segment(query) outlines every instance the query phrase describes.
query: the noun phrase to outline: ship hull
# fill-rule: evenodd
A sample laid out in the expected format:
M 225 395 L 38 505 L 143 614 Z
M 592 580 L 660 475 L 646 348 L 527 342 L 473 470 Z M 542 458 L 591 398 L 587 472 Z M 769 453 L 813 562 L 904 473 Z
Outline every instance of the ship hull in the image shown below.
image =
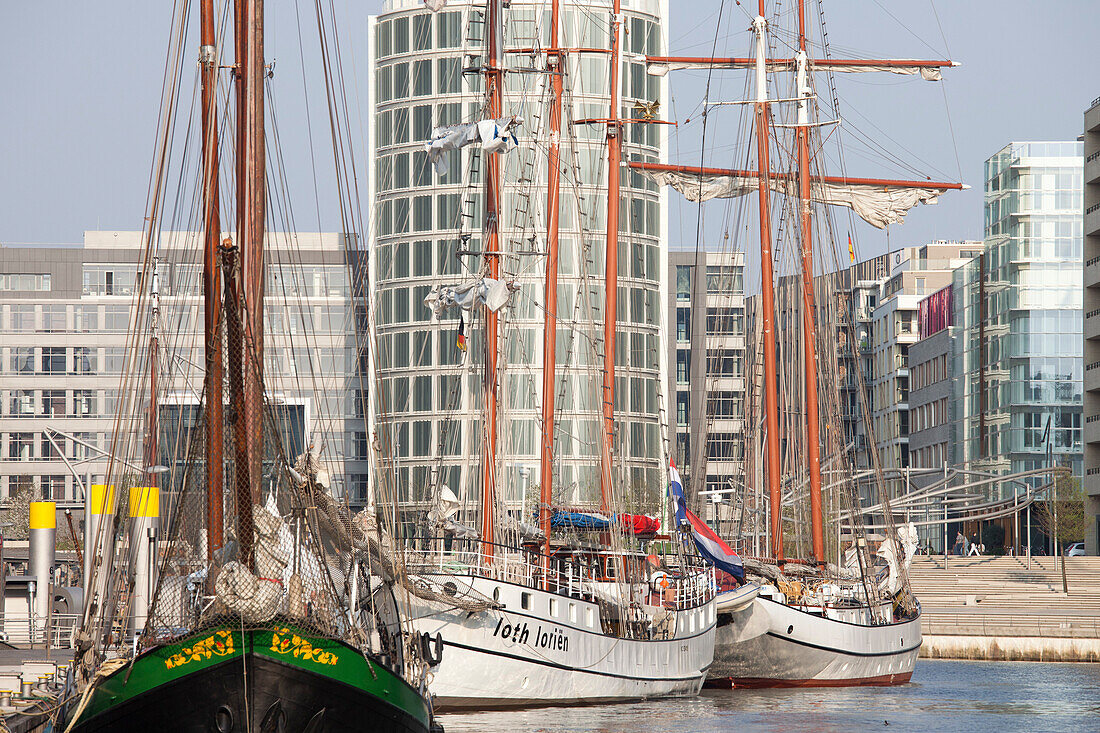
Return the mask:
M 77 733 L 124 730 L 221 731 L 310 731 L 314 733 L 370 730 L 400 733 L 427 733 L 431 721 L 425 698 L 382 665 L 368 660 L 357 650 L 336 640 L 299 634 L 281 627 L 252 630 L 211 629 L 177 644 L 152 649 L 105 679 L 92 693 L 73 730 Z
M 707 679 L 707 687 L 759 688 L 771 687 L 880 686 L 902 684 L 911 679 L 921 643 L 920 617 L 881 625 L 871 625 L 825 617 L 782 604 L 765 597 L 758 597 L 744 609 L 720 616 L 716 637 L 714 662 Z
M 568 704 L 585 704 L 698 694 L 712 659 L 716 618 L 713 602 L 672 614 L 655 639 L 630 639 L 602 633 L 597 604 L 519 585 L 473 576 L 450 576 L 460 594 L 495 598 L 502 607 L 471 613 L 415 598 L 407 618 L 417 631 L 443 638 L 442 662 L 434 669 L 431 687 L 436 709 L 483 709 Z

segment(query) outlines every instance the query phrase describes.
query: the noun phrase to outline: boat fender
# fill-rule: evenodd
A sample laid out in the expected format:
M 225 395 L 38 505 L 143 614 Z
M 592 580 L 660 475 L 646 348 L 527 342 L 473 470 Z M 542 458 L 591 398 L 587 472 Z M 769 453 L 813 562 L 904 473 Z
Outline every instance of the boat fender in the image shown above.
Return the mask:
M 671 581 L 667 572 L 659 570 L 652 574 L 650 581 L 651 585 L 655 592 L 659 593 L 670 588 L 671 586 Z
M 443 649 L 443 641 L 440 632 L 433 637 L 427 632 L 421 634 L 420 640 L 422 657 L 429 667 L 435 667 L 442 661 Z

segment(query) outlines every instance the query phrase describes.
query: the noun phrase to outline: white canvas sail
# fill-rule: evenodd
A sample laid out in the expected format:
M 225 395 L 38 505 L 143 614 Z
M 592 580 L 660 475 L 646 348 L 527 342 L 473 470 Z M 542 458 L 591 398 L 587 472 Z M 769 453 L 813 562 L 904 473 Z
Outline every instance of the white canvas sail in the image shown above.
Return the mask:
M 811 184 L 811 199 L 818 203 L 843 206 L 851 209 L 865 221 L 881 230 L 891 224 L 901 223 L 908 211 L 919 204 L 933 205 L 948 188 L 926 187 L 892 187 L 875 184 L 816 181 Z M 716 198 L 735 198 L 756 192 L 758 185 L 756 176 L 700 174 L 671 171 L 645 171 L 658 185 L 670 185 L 690 201 L 705 201 Z M 791 178 L 776 178 L 771 179 L 771 190 L 797 198 L 797 182 Z

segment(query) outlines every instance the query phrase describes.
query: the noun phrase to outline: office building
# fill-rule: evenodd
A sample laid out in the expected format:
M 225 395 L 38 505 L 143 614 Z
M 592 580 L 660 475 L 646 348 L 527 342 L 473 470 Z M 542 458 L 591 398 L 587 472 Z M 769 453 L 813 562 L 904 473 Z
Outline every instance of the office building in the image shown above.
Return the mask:
M 985 248 L 983 254 L 955 270 L 953 282 L 955 458 L 960 467 L 999 474 L 1014 473 L 1048 466 L 1048 449 L 1054 462 L 1082 475 L 1082 403 L 1083 399 L 1082 320 L 1082 144 L 1078 142 L 1011 142 L 985 163 Z M 1019 488 L 994 484 L 992 500 L 1008 498 Z
M 1084 419 L 1084 486 L 1086 497 L 1085 539 L 1089 554 L 1100 554 L 1100 98 L 1094 100 L 1084 115 L 1083 156 L 1084 187 L 1083 192 L 1083 305 Z
M 673 408 L 670 425 L 674 430 L 674 454 L 689 492 L 728 488 L 731 479 L 737 484 L 744 480 L 742 463 L 745 432 L 745 301 L 743 279 L 744 253 L 676 250 L 669 253 L 669 272 L 676 286 L 670 289 L 668 308 L 668 346 L 669 382 Z
M 421 520 L 436 486 L 448 485 L 469 510 L 477 507 L 481 490 L 483 321 L 477 312 L 465 332 L 467 351 L 457 348 L 458 312 L 452 309 L 435 322 L 424 300 L 433 286 L 466 282 L 480 275 L 486 164 L 477 145 L 447 152 L 445 170 L 431 166 L 425 146 L 435 128 L 484 118 L 484 7 L 468 0 L 451 1 L 439 12 L 430 12 L 420 0 L 389 0 L 370 22 L 369 74 L 375 81 L 370 92 L 369 147 L 373 155 L 366 198 L 373 202 L 370 250 L 378 393 L 371 414 L 382 451 L 393 459 L 393 476 L 411 524 Z M 605 121 L 609 114 L 609 55 L 579 52 L 565 55 L 559 266 L 554 501 L 562 505 L 598 500 L 601 428 L 606 180 Z M 501 318 L 498 496 L 513 508 L 535 496 L 540 452 L 546 227 L 546 174 L 549 84 L 544 53 L 506 53 L 504 66 L 527 71 L 506 74 L 502 114 L 522 116 L 517 148 L 501 155 L 503 197 L 500 212 L 501 269 L 513 292 Z M 636 509 L 654 511 L 665 487 L 667 446 L 659 430 L 664 362 L 662 305 L 665 299 L 667 234 L 664 193 L 646 177 L 623 168 L 619 246 L 614 459 L 614 481 Z M 622 109 L 625 117 L 640 117 L 636 104 L 664 119 L 668 81 L 648 74 L 640 55 L 666 53 L 666 0 L 648 0 L 624 6 Z M 563 2 L 561 42 L 566 48 L 610 48 L 610 2 Z M 549 10 L 545 3 L 516 0 L 504 9 L 504 49 L 539 49 L 548 45 Z M 664 160 L 668 127 L 656 123 L 623 126 L 623 159 Z
M 178 428 L 196 428 L 203 383 L 203 311 L 201 301 L 201 239 L 197 234 L 163 232 L 155 263 L 145 259 L 142 232 L 87 232 L 82 245 L 41 247 L 0 247 L 0 330 L 4 335 L 0 360 L 0 495 L 5 501 L 21 491 L 32 490 L 41 498 L 80 508 L 88 485 L 105 481 L 108 469 L 107 453 L 129 445 L 121 459 L 132 461 L 131 472 L 148 466 L 141 453 L 145 424 L 118 419 L 145 407 L 136 403 L 148 371 L 148 341 L 134 341 L 129 331 L 136 318 L 134 293 L 152 280 L 141 272 L 152 265 L 158 277 L 160 310 L 158 374 L 159 464 L 183 465 L 192 433 Z M 337 494 L 360 506 L 366 500 L 367 452 L 364 439 L 345 436 L 365 436 L 356 337 L 351 327 L 351 280 L 359 258 L 344 236 L 336 234 L 272 234 L 267 242 L 265 365 L 267 395 L 290 455 L 311 442 L 321 448 Z M 126 429 L 131 439 L 113 440 L 116 424 Z

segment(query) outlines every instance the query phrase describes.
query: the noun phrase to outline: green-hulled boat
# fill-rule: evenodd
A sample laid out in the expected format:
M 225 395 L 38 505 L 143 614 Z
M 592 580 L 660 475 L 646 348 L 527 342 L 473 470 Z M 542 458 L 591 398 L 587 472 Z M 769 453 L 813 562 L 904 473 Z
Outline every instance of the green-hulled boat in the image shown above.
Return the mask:
M 434 727 L 426 685 L 428 671 L 440 659 L 442 642 L 412 635 L 403 622 L 392 588 L 404 581 L 374 509 L 356 516 L 332 496 L 320 449 L 304 443 L 310 433 L 305 406 L 264 390 L 264 252 L 266 201 L 264 109 L 263 0 L 235 0 L 234 15 L 236 58 L 231 67 L 219 63 L 213 0 L 201 0 L 202 159 L 200 208 L 203 220 L 202 270 L 205 372 L 200 404 L 179 401 L 195 390 L 158 387 L 158 364 L 175 362 L 159 348 L 159 333 L 170 343 L 179 335 L 161 327 L 158 265 L 164 170 L 170 169 L 179 62 L 187 18 L 175 18 L 161 135 L 146 242 L 148 267 L 140 274 L 129 344 L 140 344 L 148 336 L 148 370 L 131 365 L 123 384 L 127 394 L 145 392 L 144 429 L 143 439 L 136 419 L 118 421 L 104 493 L 106 510 L 85 550 L 93 560 L 85 586 L 86 604 L 65 709 L 67 731 L 182 731 L 230 733 L 338 732 L 427 733 Z M 228 67 L 236 98 L 237 235 L 223 240 L 218 211 L 218 77 Z M 197 270 L 186 262 L 169 262 L 174 276 Z M 131 506 L 128 525 L 118 518 L 119 503 Z M 173 294 L 194 292 L 173 278 Z M 159 535 L 161 505 L 167 509 L 163 538 Z M 115 491 L 113 482 L 138 487 Z M 302 346 L 310 346 L 302 328 Z
M 82 733 L 125 730 L 224 731 L 396 731 L 412 733 L 430 729 L 430 709 L 424 697 L 379 659 L 340 641 L 317 636 L 287 624 L 243 630 L 219 623 L 173 643 L 150 648 L 102 679 L 93 690 L 73 730 Z

